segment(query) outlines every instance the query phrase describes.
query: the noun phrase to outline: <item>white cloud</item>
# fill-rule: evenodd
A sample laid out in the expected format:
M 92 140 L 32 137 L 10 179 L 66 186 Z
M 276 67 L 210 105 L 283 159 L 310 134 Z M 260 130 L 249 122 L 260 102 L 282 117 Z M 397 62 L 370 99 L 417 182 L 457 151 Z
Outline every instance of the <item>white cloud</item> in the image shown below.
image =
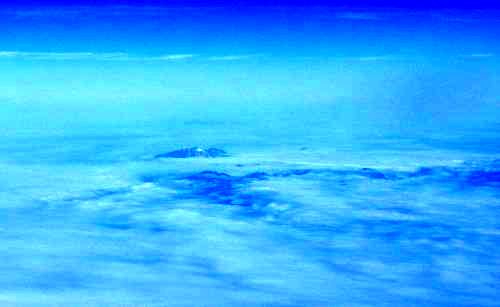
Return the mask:
M 235 61 L 248 59 L 260 56 L 261 55 L 257 55 L 253 54 L 255 55 L 231 55 L 215 56 L 209 57 L 208 60 L 213 61 Z
M 0 58 L 10 58 L 17 57 L 19 54 L 19 52 L 11 51 L 0 51 Z
M 488 58 L 496 56 L 492 53 L 472 53 L 474 54 L 465 55 L 462 57 L 471 58 Z
M 157 60 L 170 61 L 181 60 L 190 59 L 196 56 L 197 55 L 191 54 L 166 54 L 168 55 L 164 55 L 156 57 L 144 58 L 147 60 Z
M 353 61 L 368 62 L 385 61 L 398 59 L 402 59 L 402 57 L 397 57 L 389 55 L 369 55 L 365 56 L 345 56 L 331 57 L 330 60 Z M 316 58 L 314 57 L 306 57 L 302 59 L 309 59 L 311 60 Z
M 265 55 L 259 54 L 221 55 L 217 56 L 204 56 L 196 54 L 186 53 L 182 53 L 144 56 L 134 55 L 123 52 L 105 52 L 101 53 L 91 52 L 36 52 L 14 51 L 8 50 L 4 51 L 0 50 L 0 60 L 17 59 L 21 60 L 44 61 L 128 61 L 132 62 L 149 61 L 163 61 L 167 62 L 186 61 L 197 58 L 201 60 L 217 62 L 232 61 L 240 61 L 262 57 Z M 365 56 L 348 56 L 330 57 L 331 60 L 355 61 L 366 62 L 372 62 L 410 59 L 402 55 L 367 55 Z M 491 58 L 497 56 L 493 53 L 473 53 L 471 54 L 456 55 L 452 56 L 467 59 L 474 59 Z M 309 60 L 314 60 L 322 57 L 308 56 L 296 57 L 296 59 Z
M 263 55 L 255 54 L 229 55 L 202 57 L 196 54 L 185 53 L 144 56 L 132 55 L 124 52 L 106 53 L 82 52 L 35 52 L 13 51 L 0 51 L 0 59 L 12 59 L 35 60 L 56 61 L 79 60 L 113 61 L 181 61 L 188 60 L 199 57 L 200 59 L 210 61 L 235 61 L 248 59 L 258 57 Z
M 121 60 L 129 58 L 128 54 L 124 53 L 103 53 L 81 52 L 34 52 L 12 51 L 0 51 L 0 58 L 14 58 L 30 60 Z
M 165 61 L 172 61 L 189 59 L 194 57 L 196 55 L 190 54 L 170 54 L 158 56 L 151 56 L 147 57 L 133 56 L 127 53 L 120 52 L 108 53 L 80 52 L 34 52 L 12 51 L 0 51 L 0 59 L 13 59 L 36 60 L 55 61 L 78 60 L 116 61 L 148 61 L 152 60 Z

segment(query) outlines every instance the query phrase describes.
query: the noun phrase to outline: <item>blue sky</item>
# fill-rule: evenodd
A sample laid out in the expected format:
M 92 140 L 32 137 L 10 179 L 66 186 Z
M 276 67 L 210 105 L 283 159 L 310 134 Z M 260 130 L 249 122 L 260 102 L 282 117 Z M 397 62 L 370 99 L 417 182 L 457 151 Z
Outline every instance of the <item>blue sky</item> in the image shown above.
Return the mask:
M 95 53 L 95 59 L 115 58 L 150 59 L 185 59 L 189 56 L 222 59 L 229 56 L 233 59 L 264 54 L 288 61 L 294 57 L 379 57 L 390 54 L 400 56 L 453 56 L 496 53 L 498 49 L 496 25 L 500 15 L 490 11 L 429 10 L 410 8 L 393 8 L 317 6 L 302 7 L 294 6 L 199 6 L 193 5 L 147 6 L 125 5 L 92 6 L 86 5 L 31 6 L 2 7 L 2 29 L 0 43 L 4 51 L 27 52 L 47 52 L 49 57 L 64 59 L 92 59 L 84 53 Z M 56 53 L 74 53 L 75 57 L 62 55 Z
M 64 110 L 106 105 L 103 109 L 114 107 L 113 103 L 128 103 L 123 108 L 150 110 L 157 107 L 182 109 L 187 104 L 219 103 L 229 105 L 275 106 L 279 110 L 292 103 L 356 110 L 355 118 L 379 121 L 389 112 L 389 120 L 395 123 L 409 120 L 426 123 L 430 118 L 442 122 L 495 122 L 497 118 L 500 44 L 500 13 L 477 2 L 467 4 L 439 2 L 402 6 L 389 1 L 357 4 L 315 2 L 309 6 L 299 1 L 252 4 L 220 1 L 213 5 L 200 1 L 162 3 L 126 1 L 95 5 L 91 2 L 73 2 L 69 5 L 50 0 L 43 5 L 35 2 L 26 2 L 15 6 L 1 5 L 0 11 L 0 100 L 18 113 L 19 103 L 40 108 L 51 105 Z

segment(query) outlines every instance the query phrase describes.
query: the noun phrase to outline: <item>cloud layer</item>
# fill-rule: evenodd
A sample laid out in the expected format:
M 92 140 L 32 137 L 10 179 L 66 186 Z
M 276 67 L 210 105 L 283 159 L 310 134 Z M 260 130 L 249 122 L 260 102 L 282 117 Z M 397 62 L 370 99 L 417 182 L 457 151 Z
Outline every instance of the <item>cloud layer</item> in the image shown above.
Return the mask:
M 37 60 L 52 60 L 56 61 L 75 60 L 87 60 L 110 61 L 177 61 L 189 59 L 196 57 L 194 54 L 168 54 L 156 56 L 135 56 L 127 53 L 119 52 L 104 53 L 86 52 L 35 52 L 13 51 L 0 51 L 0 59 L 14 59 Z
M 236 61 L 247 60 L 263 56 L 264 55 L 242 54 L 211 56 L 201 56 L 197 54 L 186 53 L 143 56 L 135 55 L 123 52 L 106 52 L 102 53 L 90 52 L 37 52 L 15 51 L 6 50 L 8 51 L 0 51 L 0 59 L 18 59 L 29 60 L 52 61 L 85 60 L 108 61 L 180 61 L 196 59 L 211 61 Z
M 219 55 L 208 55 L 204 56 L 199 54 L 189 53 L 154 55 L 143 56 L 130 54 L 125 52 L 105 52 L 101 53 L 93 52 L 37 52 L 15 51 L 5 50 L 7 51 L 0 51 L 0 59 L 13 59 L 43 61 L 72 61 L 83 60 L 106 61 L 159 61 L 172 62 L 194 60 L 217 62 L 231 62 L 274 57 L 270 55 L 258 54 L 241 54 Z M 364 55 L 360 56 L 332 56 L 328 59 L 335 60 L 348 61 L 371 62 L 398 60 L 414 60 L 412 56 L 398 55 Z M 451 58 L 467 58 L 471 59 L 478 58 L 491 58 L 497 56 L 493 53 L 475 53 L 464 55 L 450 55 Z M 318 58 L 314 56 L 300 56 L 295 59 L 312 60 Z

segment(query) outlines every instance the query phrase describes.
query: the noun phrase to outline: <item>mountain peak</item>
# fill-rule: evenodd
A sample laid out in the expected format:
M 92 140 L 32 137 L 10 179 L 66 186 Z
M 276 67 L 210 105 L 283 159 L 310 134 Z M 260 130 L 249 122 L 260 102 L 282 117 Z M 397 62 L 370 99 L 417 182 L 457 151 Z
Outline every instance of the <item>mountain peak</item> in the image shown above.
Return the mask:
M 184 158 L 201 157 L 210 158 L 221 157 L 225 157 L 229 155 L 223 150 L 216 148 L 210 148 L 204 149 L 200 147 L 192 147 L 190 148 L 184 148 L 168 152 L 163 154 L 159 154 L 154 157 L 157 158 Z

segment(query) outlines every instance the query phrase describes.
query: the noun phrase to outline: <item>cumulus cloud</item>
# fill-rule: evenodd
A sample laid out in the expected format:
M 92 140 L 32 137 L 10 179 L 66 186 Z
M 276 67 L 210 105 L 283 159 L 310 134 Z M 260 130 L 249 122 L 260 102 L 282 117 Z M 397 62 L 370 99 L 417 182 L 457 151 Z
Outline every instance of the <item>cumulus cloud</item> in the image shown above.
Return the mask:
M 48 147 L 58 147 L 54 152 L 38 146 L 24 146 L 2 151 L 0 176 L 2 199 L 9 207 L 2 206 L 1 226 L 0 281 L 13 305 L 32 305 L 41 298 L 52 306 L 63 300 L 78 305 L 81 301 L 81 293 L 91 291 L 94 304 L 105 305 L 111 301 L 121 305 L 171 301 L 197 305 L 204 304 L 219 306 L 231 305 L 235 302 L 244 305 L 269 305 L 285 301 L 300 301 L 307 305 L 325 306 L 342 298 L 347 305 L 364 303 L 363 296 L 368 288 L 380 293 L 376 300 L 402 305 L 412 300 L 427 302 L 435 299 L 440 305 L 453 305 L 456 300 L 445 294 L 450 291 L 462 291 L 471 301 L 479 303 L 495 299 L 496 266 L 485 260 L 496 254 L 498 209 L 499 160 L 452 163 L 449 156 L 440 152 L 408 159 L 408 152 L 391 152 L 391 158 L 372 150 L 368 159 L 355 160 L 359 166 L 344 165 L 334 157 L 328 158 L 320 150 L 321 164 L 317 163 L 314 149 L 306 151 L 299 164 L 294 151 L 277 157 L 273 151 L 268 155 L 257 148 L 216 163 L 204 159 L 174 163 L 167 161 L 135 160 L 136 148 L 146 148 L 145 144 L 160 143 L 164 138 L 145 135 L 146 139 L 117 138 L 108 135 L 104 138 L 43 138 Z M 345 298 L 346 291 L 322 291 L 354 279 L 358 285 L 353 294 Z M 393 287 L 408 288 L 395 298 L 382 290 Z M 102 155 L 102 144 L 111 154 L 108 162 L 94 158 Z M 442 290 L 442 276 L 459 281 Z M 40 157 L 52 154 L 53 163 L 40 163 Z M 216 295 L 190 298 L 192 291 Z M 28 161 L 15 162 L 19 151 Z M 118 298 L 110 297 L 110 293 L 126 293 Z M 447 161 L 443 166 L 435 165 L 436 161 Z M 422 274 L 423 267 L 434 274 Z M 478 294 L 477 289 L 492 289 Z M 82 141 L 90 147 L 82 150 Z M 36 142 L 24 137 L 23 142 Z M 478 278 L 466 280 L 471 274 Z

